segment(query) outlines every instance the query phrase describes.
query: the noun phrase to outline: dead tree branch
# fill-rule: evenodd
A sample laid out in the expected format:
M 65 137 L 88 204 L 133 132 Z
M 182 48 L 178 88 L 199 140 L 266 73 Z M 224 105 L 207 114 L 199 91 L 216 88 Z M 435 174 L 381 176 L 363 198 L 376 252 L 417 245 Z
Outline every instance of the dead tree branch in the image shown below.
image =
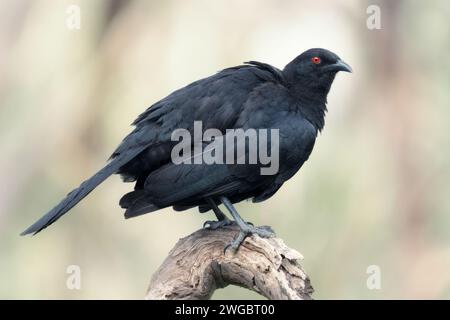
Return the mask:
M 224 247 L 231 242 L 238 232 L 238 227 L 234 225 L 216 230 L 201 229 L 184 238 L 180 239 L 163 263 L 152 277 L 146 299 L 189 299 L 198 300 L 209 299 L 217 288 L 223 288 L 230 284 L 240 286 L 254 291 L 269 299 L 310 299 L 313 291 L 309 278 L 298 262 L 302 257 L 300 253 L 286 246 L 282 240 L 278 238 L 263 239 L 255 235 L 247 238 L 236 254 L 229 250 L 224 253 Z

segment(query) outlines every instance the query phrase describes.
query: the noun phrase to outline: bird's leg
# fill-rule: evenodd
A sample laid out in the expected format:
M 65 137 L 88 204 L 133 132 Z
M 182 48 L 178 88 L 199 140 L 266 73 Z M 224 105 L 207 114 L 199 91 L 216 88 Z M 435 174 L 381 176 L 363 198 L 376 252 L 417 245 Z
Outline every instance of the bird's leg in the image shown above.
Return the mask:
M 214 230 L 221 227 L 229 225 L 233 223 L 219 208 L 213 199 L 209 198 L 206 199 L 211 208 L 215 213 L 217 220 L 218 221 L 212 221 L 208 220 L 203 224 L 203 228 L 208 228 Z
M 247 236 L 252 234 L 256 234 L 261 237 L 266 238 L 275 236 L 275 234 L 270 227 L 256 227 L 244 221 L 232 204 L 228 198 L 222 196 L 220 199 L 225 206 L 229 211 L 233 217 L 240 229 L 240 231 L 236 239 L 234 239 L 232 243 L 225 248 L 225 252 L 228 247 L 231 247 L 236 252 L 240 246 Z

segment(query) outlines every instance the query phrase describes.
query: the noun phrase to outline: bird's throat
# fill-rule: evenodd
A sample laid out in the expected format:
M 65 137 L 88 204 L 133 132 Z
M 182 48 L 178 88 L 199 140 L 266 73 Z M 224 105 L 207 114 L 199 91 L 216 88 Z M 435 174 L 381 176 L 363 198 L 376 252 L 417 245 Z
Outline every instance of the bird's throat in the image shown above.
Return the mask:
M 323 129 L 325 122 L 325 116 L 327 109 L 327 96 L 330 86 L 323 87 L 312 86 L 303 84 L 295 87 L 291 87 L 291 91 L 296 101 L 298 101 L 298 105 L 299 111 L 303 114 L 305 118 L 315 126 L 318 131 L 320 131 Z

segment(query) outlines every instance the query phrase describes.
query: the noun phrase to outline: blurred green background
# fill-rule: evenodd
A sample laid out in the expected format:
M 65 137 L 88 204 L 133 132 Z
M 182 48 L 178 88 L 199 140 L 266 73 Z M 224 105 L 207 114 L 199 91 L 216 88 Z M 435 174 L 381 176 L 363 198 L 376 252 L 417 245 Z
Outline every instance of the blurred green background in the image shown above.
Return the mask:
M 288 245 L 300 251 L 305 257 L 303 263 L 316 291 L 314 297 L 320 299 L 450 298 L 450 55 L 450 1 L 395 1 L 218 0 L 156 1 L 47 1 L 1 0 L 0 5 L 0 197 L 0 298 L 137 299 L 143 298 L 150 278 L 177 240 L 199 228 L 212 213 L 201 215 L 195 210 L 177 214 L 169 209 L 126 222 L 117 200 L 133 186 L 121 183 L 118 176 L 111 178 L 56 224 L 34 238 L 19 237 L 20 232 L 58 202 L 70 190 L 101 167 L 119 142 L 131 129 L 129 125 L 140 112 L 175 89 L 227 67 L 249 60 L 259 60 L 281 68 L 301 52 L 312 47 L 324 47 L 337 53 L 354 68 L 354 74 L 338 74 L 329 96 L 329 109 L 325 129 L 319 137 L 309 163 L 271 199 L 261 204 L 242 203 L 237 206 L 243 216 L 257 224 L 270 224 Z M 82 273 L 82 290 L 67 290 L 68 265 L 79 265 Z M 72 3 L 81 8 L 81 30 L 71 30 L 66 27 L 67 8 Z M 216 292 L 213 298 L 258 298 L 251 292 L 234 286 Z M 368 30 L 366 8 L 372 4 L 381 7 L 381 30 Z M 381 290 L 369 290 L 366 285 L 369 265 L 378 265 L 381 271 Z

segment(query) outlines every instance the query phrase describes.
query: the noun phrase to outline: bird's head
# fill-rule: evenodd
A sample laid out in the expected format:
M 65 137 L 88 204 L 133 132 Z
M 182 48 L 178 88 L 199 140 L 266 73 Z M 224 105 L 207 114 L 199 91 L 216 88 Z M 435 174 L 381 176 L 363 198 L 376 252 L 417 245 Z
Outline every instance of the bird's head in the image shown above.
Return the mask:
M 291 85 L 295 92 L 301 96 L 327 100 L 326 97 L 337 72 L 341 71 L 348 72 L 352 72 L 352 68 L 334 53 L 326 49 L 314 48 L 306 51 L 301 54 L 292 61 L 284 68 L 283 73 L 287 82 Z

